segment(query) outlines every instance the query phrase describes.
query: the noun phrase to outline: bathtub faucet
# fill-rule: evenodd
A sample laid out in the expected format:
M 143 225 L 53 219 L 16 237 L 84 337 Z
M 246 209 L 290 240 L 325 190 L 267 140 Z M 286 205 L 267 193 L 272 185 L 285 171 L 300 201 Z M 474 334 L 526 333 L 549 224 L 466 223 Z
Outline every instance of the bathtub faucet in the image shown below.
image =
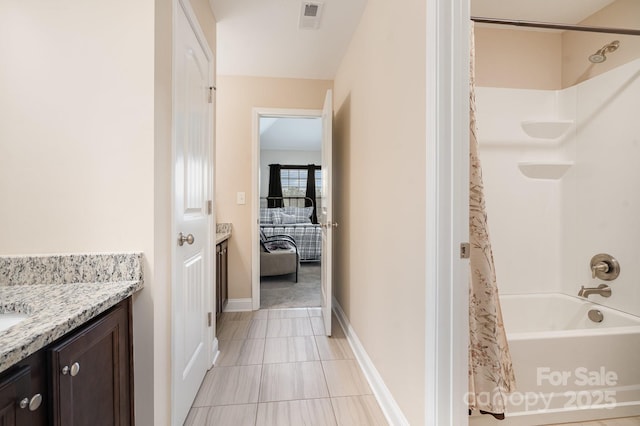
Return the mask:
M 577 296 L 582 297 L 588 298 L 587 297 L 592 294 L 598 294 L 604 297 L 610 297 L 612 293 L 611 289 L 608 285 L 604 284 L 600 284 L 597 288 L 586 288 L 582 286 Z
M 604 273 L 604 274 L 608 273 L 610 268 L 608 263 L 603 261 L 600 261 L 595 263 L 591 264 L 592 278 L 595 279 L 599 273 Z

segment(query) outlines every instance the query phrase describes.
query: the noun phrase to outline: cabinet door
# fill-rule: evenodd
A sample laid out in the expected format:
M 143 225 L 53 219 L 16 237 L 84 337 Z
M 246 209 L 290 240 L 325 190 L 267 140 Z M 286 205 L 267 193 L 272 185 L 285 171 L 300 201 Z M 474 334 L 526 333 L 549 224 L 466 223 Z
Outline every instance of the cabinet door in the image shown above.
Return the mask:
M 216 278 L 215 282 L 216 288 L 216 318 L 218 318 L 222 311 L 222 307 L 221 276 L 222 252 L 222 244 L 216 244 Z
M 47 408 L 46 404 L 47 392 L 46 368 L 43 351 L 39 351 L 20 362 L 0 376 L 0 426 L 14 425 L 27 426 L 43 426 L 47 424 Z
M 128 300 L 118 305 L 103 317 L 75 332 L 70 333 L 69 337 L 49 348 L 50 362 L 52 373 L 52 424 L 63 426 L 105 425 L 114 426 L 127 426 L 133 423 L 131 413 L 131 381 L 129 321 Z
M 29 424 L 23 419 L 21 414 L 20 401 L 24 398 L 28 396 L 30 381 L 30 371 L 29 367 L 22 367 L 13 372 L 6 374 L 0 381 L 0 425 L 5 426 L 25 425 Z
M 222 253 L 220 265 L 220 297 L 221 311 L 224 310 L 227 304 L 228 296 L 228 241 L 224 241 L 221 245 L 221 253 Z

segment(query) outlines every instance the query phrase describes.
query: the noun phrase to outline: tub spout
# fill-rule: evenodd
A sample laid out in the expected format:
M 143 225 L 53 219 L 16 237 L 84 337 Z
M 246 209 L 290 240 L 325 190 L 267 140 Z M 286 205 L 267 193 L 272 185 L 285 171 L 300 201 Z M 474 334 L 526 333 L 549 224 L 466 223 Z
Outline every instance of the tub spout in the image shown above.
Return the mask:
M 586 288 L 582 286 L 577 296 L 582 297 L 588 298 L 589 295 L 594 294 L 598 294 L 604 297 L 610 297 L 612 293 L 611 289 L 608 285 L 604 284 L 600 284 L 597 288 Z

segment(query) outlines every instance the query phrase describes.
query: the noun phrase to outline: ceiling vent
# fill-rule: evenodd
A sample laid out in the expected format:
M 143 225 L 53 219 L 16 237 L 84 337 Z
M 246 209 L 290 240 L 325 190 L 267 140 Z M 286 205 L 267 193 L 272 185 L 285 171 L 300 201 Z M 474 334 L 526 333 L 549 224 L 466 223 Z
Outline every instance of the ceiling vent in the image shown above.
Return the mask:
M 303 1 L 301 5 L 301 9 L 299 23 L 299 29 L 319 29 L 322 15 L 323 6 L 323 2 L 319 1 Z

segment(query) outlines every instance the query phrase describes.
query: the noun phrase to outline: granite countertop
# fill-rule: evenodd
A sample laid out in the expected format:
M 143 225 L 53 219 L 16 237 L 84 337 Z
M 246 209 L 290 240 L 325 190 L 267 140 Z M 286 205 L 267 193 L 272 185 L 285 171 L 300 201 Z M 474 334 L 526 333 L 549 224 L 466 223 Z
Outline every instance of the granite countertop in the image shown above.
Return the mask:
M 79 255 L 28 257 L 0 257 L 0 312 L 12 312 L 28 314 L 27 318 L 15 325 L 0 332 L 0 373 L 51 343 L 65 334 L 90 320 L 143 288 L 142 265 L 142 255 L 138 253 L 121 255 Z M 94 282 L 77 282 L 82 277 L 90 277 Z
M 221 243 L 226 240 L 230 238 L 231 234 L 230 232 L 217 232 L 216 235 L 216 245 Z
M 143 285 L 141 281 L 124 281 L 126 282 L 40 285 L 28 285 L 0 286 L 0 312 L 15 312 L 29 314 L 28 318 L 0 333 L 0 372 L 3 371 L 103 312 L 141 289 Z
M 231 232 L 232 228 L 231 223 L 218 223 L 216 226 L 216 245 L 221 243 L 231 237 Z

